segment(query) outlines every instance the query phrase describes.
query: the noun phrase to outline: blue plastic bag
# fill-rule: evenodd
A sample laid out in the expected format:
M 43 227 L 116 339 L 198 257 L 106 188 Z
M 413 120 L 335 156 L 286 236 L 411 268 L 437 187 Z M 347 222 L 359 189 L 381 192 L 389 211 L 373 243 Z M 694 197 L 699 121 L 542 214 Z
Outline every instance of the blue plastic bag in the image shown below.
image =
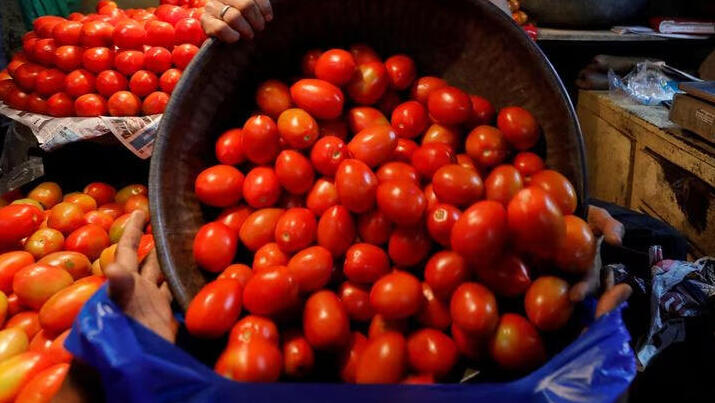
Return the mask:
M 172 402 L 245 401 L 250 403 L 285 401 L 296 403 L 328 401 L 353 402 L 379 401 L 392 402 L 503 402 L 526 401 L 559 402 L 606 402 L 615 400 L 627 387 L 635 374 L 634 354 L 628 343 L 630 336 L 622 321 L 621 307 L 597 320 L 576 340 L 539 369 L 524 378 L 509 383 L 491 384 L 387 385 L 360 385 L 291 383 L 251 384 L 234 382 L 217 375 L 213 371 L 176 346 L 169 343 L 128 317 L 109 299 L 105 285 L 83 307 L 65 344 L 69 351 L 100 371 L 108 402 Z

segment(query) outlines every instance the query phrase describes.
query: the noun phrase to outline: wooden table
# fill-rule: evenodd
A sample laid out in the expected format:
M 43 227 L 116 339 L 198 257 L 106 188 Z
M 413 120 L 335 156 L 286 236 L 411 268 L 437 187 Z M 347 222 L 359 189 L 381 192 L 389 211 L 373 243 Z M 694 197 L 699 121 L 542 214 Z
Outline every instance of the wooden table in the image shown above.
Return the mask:
M 639 105 L 628 99 L 612 96 L 602 91 L 580 91 L 578 101 L 578 112 L 587 151 L 587 166 L 589 178 L 589 192 L 591 196 L 638 210 L 665 221 L 683 233 L 691 245 L 693 255 L 715 255 L 715 146 L 684 130 L 668 120 L 668 111 L 665 107 Z

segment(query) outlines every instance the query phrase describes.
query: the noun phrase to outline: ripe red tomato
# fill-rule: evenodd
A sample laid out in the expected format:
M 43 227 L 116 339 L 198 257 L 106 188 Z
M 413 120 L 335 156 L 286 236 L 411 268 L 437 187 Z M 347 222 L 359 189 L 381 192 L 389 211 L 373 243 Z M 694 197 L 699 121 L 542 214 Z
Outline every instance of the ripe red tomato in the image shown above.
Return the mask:
M 460 210 L 452 205 L 444 203 L 435 202 L 435 205 L 427 209 L 426 222 L 427 230 L 432 239 L 444 247 L 450 247 L 451 243 L 451 232 L 452 228 L 462 214 Z
M 318 179 L 306 197 L 306 206 L 311 212 L 317 216 L 321 216 L 328 208 L 338 204 L 339 200 L 336 187 L 331 181 L 324 179 Z
M 200 201 L 211 206 L 220 207 L 228 207 L 238 202 L 242 196 L 242 189 L 244 186 L 244 176 L 239 170 L 229 165 L 215 165 L 204 170 L 198 175 L 195 181 L 195 192 Z
M 477 266 L 476 271 L 480 281 L 497 294 L 508 297 L 515 297 L 523 294 L 531 284 L 528 268 L 518 256 L 512 253 L 508 252 L 492 265 L 484 266 Z
M 5 329 L 18 328 L 25 332 L 28 339 L 31 339 L 42 329 L 38 319 L 38 315 L 36 312 L 28 311 L 20 312 L 12 316 L 5 324 Z
M 492 201 L 482 201 L 476 203 L 467 209 L 452 227 L 451 236 L 451 248 L 469 261 L 487 265 L 501 254 L 507 240 L 508 233 L 506 209 L 499 203 Z
M 229 331 L 237 320 L 241 312 L 242 304 L 242 286 L 238 280 L 230 279 L 217 279 L 206 284 L 191 301 L 186 312 L 186 325 L 188 332 L 195 336 L 205 338 L 218 338 Z
M 357 133 L 371 126 L 378 125 L 390 125 L 386 117 L 377 109 L 370 107 L 362 106 L 352 108 L 349 110 L 347 119 L 352 133 Z
M 12 284 L 12 290 L 18 297 L 21 304 L 34 310 L 39 310 L 44 303 L 54 294 L 73 283 L 73 277 L 66 271 L 60 268 L 49 266 L 42 264 L 33 264 L 23 268 L 15 273 Z
M 279 348 L 274 344 L 260 338 L 257 338 L 245 343 L 233 343 L 229 345 L 219 358 L 215 366 L 214 370 L 219 374 L 230 379 L 241 382 L 275 382 L 280 377 L 283 361 Z
M 497 117 L 497 126 L 503 134 L 505 139 L 516 149 L 522 151 L 534 147 L 538 141 L 539 137 L 539 128 L 537 123 L 533 116 L 525 109 L 515 106 L 501 108 Z
M 96 74 L 112 68 L 114 64 L 114 52 L 108 48 L 104 47 L 93 47 L 85 50 L 82 55 L 82 67 L 91 72 Z
M 472 115 L 469 122 L 472 127 L 483 125 L 488 125 L 492 123 L 496 112 L 491 103 L 486 99 L 477 95 L 470 95 L 470 98 L 472 106 Z
M 318 79 L 324 80 L 338 86 L 341 86 L 348 83 L 351 79 L 356 70 L 356 63 L 352 55 L 348 52 L 342 49 L 332 49 L 322 53 L 315 63 L 314 73 Z
M 65 117 L 73 115 L 74 111 L 74 103 L 72 99 L 66 93 L 62 92 L 61 93 L 57 93 L 48 98 L 47 103 L 48 112 L 51 116 L 60 117 Z
M 408 337 L 407 342 L 408 363 L 412 369 L 419 373 L 427 373 L 432 374 L 436 377 L 442 377 L 449 373 L 456 363 L 458 357 L 456 345 L 453 340 L 443 333 L 434 329 L 421 329 L 414 332 Z
M 152 115 L 159 114 L 163 113 L 169 101 L 169 95 L 161 91 L 155 91 L 148 95 L 144 100 L 142 104 L 142 111 L 144 115 Z
M 83 192 L 91 197 L 96 201 L 98 205 L 103 205 L 109 203 L 113 201 L 116 194 L 115 188 L 105 183 L 99 182 L 94 182 L 89 184 L 84 188 Z
M 6 101 L 8 105 L 12 108 L 19 110 L 27 110 L 27 103 L 28 105 L 30 95 L 29 94 L 18 89 L 13 89 L 15 90 L 10 91 L 7 97 Z
M 518 170 L 513 165 L 501 165 L 494 168 L 490 173 L 485 182 L 486 192 L 486 199 L 499 202 L 506 206 L 516 193 L 518 193 L 524 186 L 522 177 Z
M 84 213 L 97 209 L 97 204 L 95 200 L 90 197 L 90 196 L 83 193 L 74 192 L 65 195 L 62 201 L 71 203 L 76 204 L 82 209 Z
M 349 318 L 345 309 L 338 297 L 331 291 L 323 290 L 317 292 L 310 296 L 306 302 L 303 314 L 303 331 L 308 342 L 316 349 L 329 350 L 337 349 L 343 347 L 349 342 L 350 334 Z
M 218 279 L 233 279 L 239 281 L 243 288 L 253 274 L 250 267 L 243 264 L 233 264 L 225 268 L 217 278 Z
M 492 358 L 502 368 L 513 371 L 524 372 L 534 369 L 546 360 L 546 353 L 541 339 L 536 329 L 523 317 L 517 314 L 507 313 L 500 318 L 498 326 L 489 343 L 489 351 Z
M 55 39 L 49 38 L 47 39 L 41 39 L 37 40 L 33 50 L 33 56 L 35 61 L 45 66 L 52 66 L 56 49 Z
M 4 246 L 13 244 L 30 235 L 38 229 L 44 218 L 43 212 L 36 207 L 28 204 L 12 204 L 7 206 L 0 208 L 0 245 Z
M 268 80 L 261 84 L 256 91 L 256 103 L 262 112 L 274 119 L 278 119 L 281 113 L 292 107 L 292 100 L 288 86 L 277 80 Z
M 76 98 L 74 105 L 75 114 L 78 116 L 94 117 L 107 114 L 107 102 L 103 97 L 97 94 L 86 94 Z
M 458 150 L 462 143 L 462 138 L 457 126 L 449 126 L 437 124 L 436 123 L 429 126 L 422 137 L 422 144 L 435 143 L 442 143 L 447 145 L 454 151 Z
M 383 249 L 368 243 L 358 243 L 350 246 L 345 255 L 345 260 L 343 266 L 343 272 L 348 279 L 354 282 L 371 284 L 390 272 L 390 262 L 388 256 Z
M 313 242 L 316 236 L 317 225 L 315 217 L 307 208 L 290 208 L 280 217 L 276 224 L 275 233 L 275 239 L 277 244 L 283 251 L 290 252 L 295 252 L 305 248 Z
M 144 52 L 145 61 L 144 65 L 146 69 L 152 72 L 157 74 L 161 74 L 170 68 L 171 68 L 171 52 L 163 47 L 152 47 Z
M 412 158 L 413 153 L 417 150 L 419 146 L 413 141 L 408 139 L 402 138 L 397 138 L 397 145 L 393 154 L 392 159 L 395 161 L 399 161 L 403 162 L 410 163 Z
M 391 87 L 397 90 L 406 90 L 412 83 L 416 76 L 416 67 L 414 61 L 409 56 L 400 54 L 389 57 L 385 62 L 385 64 L 390 82 Z
M 273 169 L 266 167 L 257 167 L 248 172 L 243 183 L 243 197 L 250 206 L 256 208 L 260 208 L 269 207 L 275 205 L 279 198 L 281 193 L 281 189 L 277 175 Z
M 307 77 L 315 77 L 315 66 L 319 57 L 322 55 L 322 51 L 318 49 L 309 50 L 303 57 L 301 63 L 302 71 L 303 75 Z
M 372 319 L 369 326 L 368 331 L 368 337 L 371 339 L 379 335 L 392 331 L 402 333 L 406 333 L 408 324 L 407 320 L 403 319 L 393 319 L 387 320 L 383 315 L 379 314 L 375 314 Z
M 189 17 L 187 9 L 178 6 L 166 4 L 162 4 L 157 7 L 154 13 L 160 20 L 174 25 L 180 20 Z
M 468 169 L 456 164 L 450 164 L 443 166 L 436 171 L 432 180 L 433 189 L 438 199 L 442 202 L 459 206 L 468 206 L 480 199 L 485 191 L 481 179 L 476 171 Z
M 530 152 L 520 152 L 513 158 L 513 164 L 520 173 L 524 178 L 530 178 L 534 174 L 544 169 L 545 167 L 544 161 L 537 154 Z
M 389 79 L 387 71 L 384 64 L 380 62 L 359 63 L 357 69 L 351 80 L 347 85 L 346 90 L 353 101 L 360 105 L 371 105 L 376 103 L 384 94 L 389 84 Z
M 293 194 L 304 194 L 310 189 L 314 182 L 314 173 L 310 161 L 302 154 L 296 151 L 290 150 L 283 150 L 276 159 L 275 170 L 276 174 L 281 185 L 289 192 Z
M 424 228 L 420 227 L 398 227 L 392 233 L 388 242 L 388 253 L 394 264 L 400 267 L 408 267 L 417 265 L 424 260 L 427 256 L 431 247 L 431 242 Z
M 388 181 L 407 181 L 419 185 L 419 176 L 416 170 L 409 164 L 402 162 L 396 162 L 388 162 L 382 165 L 378 170 L 376 174 L 379 182 L 382 183 Z
M 367 343 L 367 338 L 361 333 L 356 331 L 351 333 L 349 341 L 347 345 L 340 354 L 339 359 L 340 377 L 344 382 L 351 383 L 355 383 L 358 361 Z
M 539 329 L 545 331 L 552 331 L 557 330 L 564 326 L 570 318 L 574 307 L 569 297 L 569 284 L 564 280 L 554 276 L 542 276 L 535 280 L 531 285 L 526 293 L 524 302 L 526 314 L 530 321 Z
M 436 297 L 428 284 L 423 282 L 422 285 L 422 291 L 424 299 L 421 309 L 417 315 L 416 319 L 421 325 L 432 328 L 442 330 L 446 330 L 452 322 L 448 304 L 443 300 Z
M 216 142 L 215 149 L 216 156 L 220 163 L 227 165 L 237 165 L 243 163 L 245 160 L 245 154 L 243 149 L 242 140 L 242 129 L 235 128 L 237 129 L 229 129 L 222 134 Z
M 150 71 L 144 70 L 140 70 L 131 75 L 129 82 L 129 87 L 132 92 L 139 97 L 144 97 L 153 92 L 158 88 L 158 78 L 155 74 Z
M 348 315 L 351 320 L 363 322 L 368 321 L 374 316 L 374 311 L 369 303 L 369 297 L 370 287 L 366 285 L 354 283 L 355 282 L 347 281 L 342 283 L 338 291 L 338 295 Z
M 253 213 L 253 209 L 244 205 L 240 205 L 224 209 L 217 219 L 217 221 L 221 222 L 231 228 L 237 233 L 239 232 L 241 227 L 249 215 Z
M 18 89 L 17 85 L 16 85 L 14 80 L 4 80 L 0 81 L 0 101 L 7 102 L 7 100 L 9 93 Z
M 172 52 L 172 61 L 175 67 L 181 70 L 185 69 L 199 50 L 197 46 L 188 43 L 175 46 Z
M 509 147 L 502 133 L 497 129 L 491 126 L 482 125 L 477 127 L 469 133 L 465 143 L 466 153 L 481 167 L 489 167 L 497 165 L 504 161 L 509 151 Z
M 399 382 L 402 378 L 406 369 L 407 359 L 406 343 L 402 334 L 395 332 L 388 332 L 369 339 L 360 356 L 356 370 L 356 383 L 360 384 L 393 383 Z
M 114 45 L 121 49 L 141 49 L 145 42 L 146 32 L 143 25 L 133 20 L 126 19 L 120 22 L 115 25 L 112 36 Z
M 561 211 L 565 215 L 572 214 L 575 212 L 578 202 L 575 190 L 573 186 L 568 179 L 558 172 L 553 170 L 541 170 L 531 176 L 531 180 L 530 185 L 538 187 L 544 190 L 556 203 Z
M 48 69 L 38 73 L 35 79 L 35 91 L 42 96 L 49 96 L 55 93 L 63 91 L 65 86 L 65 74 L 57 69 Z
M 256 164 L 266 164 L 274 161 L 280 151 L 280 138 L 278 129 L 276 124 L 269 116 L 263 115 L 250 117 L 243 126 L 243 137 L 242 142 L 245 154 L 248 159 Z
M 114 27 L 109 23 L 102 21 L 88 21 L 83 24 L 80 34 L 80 45 L 87 47 L 108 47 L 113 45 L 113 35 Z
M 229 336 L 229 344 L 237 344 L 246 343 L 256 339 L 261 339 L 277 346 L 279 343 L 279 334 L 278 329 L 273 321 L 267 318 L 253 315 L 247 315 L 234 325 Z
M 299 108 L 306 110 L 309 114 L 319 119 L 336 119 L 341 115 L 344 102 L 344 97 L 342 91 L 337 87 L 327 81 L 316 79 L 302 79 L 293 84 L 290 89 L 290 93 L 293 100 Z
M 135 50 L 125 50 L 117 53 L 114 60 L 116 69 L 121 73 L 127 76 L 130 76 L 143 68 L 145 63 L 145 57 L 143 52 Z
M 577 216 L 569 215 L 564 216 L 565 230 L 565 235 L 558 247 L 555 254 L 555 262 L 557 266 L 565 272 L 585 275 L 593 265 L 596 252 L 596 244 L 594 236 L 590 226 L 584 221 Z
M 293 108 L 283 111 L 280 115 L 277 124 L 279 134 L 282 140 L 290 147 L 296 149 L 303 149 L 311 147 L 318 137 L 319 131 L 317 122 L 304 110 L 297 108 Z
M 461 284 L 467 281 L 469 277 L 469 271 L 466 263 L 462 256 L 455 252 L 444 250 L 434 254 L 428 261 L 424 270 L 424 277 L 426 282 L 437 297 L 446 300 L 450 299 L 455 289 Z
M 94 224 L 98 225 L 107 231 L 109 231 L 114 220 L 114 218 L 108 214 L 100 211 L 96 210 L 85 213 L 84 217 L 85 223 L 90 224 Z
M 44 208 L 50 208 L 52 207 L 62 200 L 62 191 L 59 185 L 53 182 L 43 182 L 31 190 L 28 194 L 28 198 L 35 200 L 41 203 Z
M 301 378 L 306 376 L 312 372 L 315 360 L 314 353 L 312 348 L 305 337 L 299 331 L 295 330 L 284 334 L 283 349 L 284 373 L 290 377 L 297 378 Z
M 349 210 L 356 213 L 361 213 L 367 211 L 373 207 L 375 203 L 378 184 L 377 178 L 368 165 L 361 161 L 356 159 L 345 159 L 339 166 L 335 176 L 335 182 L 341 203 Z
M 175 43 L 175 30 L 172 24 L 162 21 L 156 20 L 146 21 L 144 26 L 146 31 L 145 44 L 151 46 L 160 46 L 166 48 L 171 48 Z
M 246 309 L 254 315 L 273 315 L 281 313 L 295 306 L 299 300 L 298 296 L 299 290 L 298 284 L 285 266 L 278 266 L 254 274 L 249 280 L 244 290 L 243 297 L 243 302 Z
M 258 210 L 249 215 L 245 220 L 240 229 L 239 236 L 242 243 L 251 251 L 255 251 L 265 244 L 274 241 L 275 226 L 280 216 L 284 213 L 284 209 L 268 208 Z
M 398 136 L 402 138 L 414 138 L 420 135 L 426 129 L 429 122 L 426 109 L 422 104 L 416 101 L 408 101 L 397 106 L 393 111 L 391 117 L 391 123 Z
M 379 184 L 377 188 L 377 195 L 376 197 L 378 209 L 391 221 L 398 225 L 410 225 L 418 223 L 422 219 L 426 206 L 426 200 L 423 192 L 413 181 L 407 181 L 391 180 Z
M 91 93 L 95 91 L 95 76 L 87 70 L 79 69 L 80 70 L 75 70 L 66 75 L 65 82 L 65 86 L 67 94 L 75 98 L 85 94 Z
M 220 272 L 230 265 L 234 258 L 237 247 L 238 238 L 235 232 L 224 224 L 217 222 L 212 222 L 202 226 L 197 233 L 194 239 L 193 248 L 194 257 L 199 266 L 211 272 L 217 273 Z
M 443 88 L 448 86 L 448 83 L 444 80 L 440 78 L 430 76 L 426 76 L 418 79 L 414 84 L 411 91 L 411 97 L 417 101 L 424 105 L 428 105 L 428 98 L 431 92 L 437 89 Z
M 459 326 L 463 330 L 470 334 L 482 337 L 488 337 L 493 334 L 499 319 L 497 304 L 494 294 L 488 289 L 479 283 L 471 282 L 460 284 L 453 293 L 450 302 L 450 312 L 455 325 Z
M 372 48 L 365 44 L 355 44 L 350 46 L 350 51 L 354 58 L 357 65 L 359 65 L 371 62 L 380 62 L 382 61 L 377 53 Z
M 188 43 L 200 47 L 206 38 L 206 34 L 204 32 L 198 19 L 194 18 L 184 18 L 179 20 L 174 24 L 175 32 L 175 43 L 177 44 Z
M 110 245 L 110 240 L 106 230 L 100 226 L 93 224 L 88 224 L 80 227 L 68 235 L 65 244 L 65 249 L 71 251 L 79 252 L 85 255 L 91 260 L 98 258 L 103 249 Z
M 76 21 L 63 21 L 54 26 L 52 33 L 55 42 L 58 46 L 67 45 L 78 45 L 79 43 L 81 32 L 83 24 Z
M 355 223 L 349 211 L 343 205 L 337 205 L 327 209 L 320 218 L 317 229 L 317 243 L 329 250 L 334 257 L 342 256 L 348 249 L 352 245 L 356 235 Z
M 375 311 L 387 319 L 399 319 L 406 318 L 415 314 L 420 310 L 423 300 L 422 287 L 418 279 L 411 274 L 403 271 L 395 271 L 379 278 L 373 285 L 370 292 L 370 304 Z
M 551 257 L 560 244 L 565 236 L 565 226 L 563 215 L 552 198 L 540 188 L 531 186 L 518 192 L 512 199 L 508 206 L 508 221 L 509 229 L 518 249 L 529 252 L 540 257 Z
M 456 161 L 452 149 L 447 145 L 440 143 L 427 143 L 429 144 L 424 144 L 413 152 L 411 162 L 414 167 L 423 178 L 432 178 L 437 170 L 443 166 L 454 163 Z
M 121 74 L 114 70 L 106 70 L 98 73 L 95 84 L 97 92 L 105 97 L 109 97 L 116 92 L 126 90 L 128 87 L 128 80 Z
M 323 247 L 319 246 L 313 246 L 304 249 L 295 254 L 287 263 L 288 271 L 291 274 L 298 284 L 300 292 L 304 293 L 318 290 L 325 286 L 329 281 L 333 271 L 333 260 L 330 251 Z
M 334 176 L 341 162 L 348 157 L 348 152 L 345 143 L 340 138 L 332 136 L 326 136 L 319 139 L 311 149 L 310 158 L 315 170 L 324 175 L 330 177 Z
M 139 184 L 132 184 L 126 186 L 122 188 L 116 193 L 115 198 L 115 202 L 122 204 L 125 204 L 130 197 L 136 195 L 141 195 L 148 196 L 148 190 L 146 186 Z
M 27 110 L 34 113 L 43 114 L 48 114 L 48 108 L 47 103 L 39 94 L 33 93 L 28 96 L 27 103 Z
M 460 124 L 465 122 L 471 117 L 472 111 L 472 107 L 470 98 L 466 93 L 455 87 L 448 86 L 436 89 L 429 93 L 427 105 L 431 118 L 437 123 L 449 125 Z
M 18 86 L 27 91 L 31 91 L 35 89 L 36 79 L 40 72 L 45 70 L 43 67 L 36 64 L 30 63 L 25 63 L 17 68 L 15 75 L 15 80 Z
M 381 245 L 387 243 L 392 232 L 393 225 L 384 213 L 378 209 L 375 209 L 359 215 L 358 220 L 358 232 L 361 240 L 364 242 L 375 245 Z

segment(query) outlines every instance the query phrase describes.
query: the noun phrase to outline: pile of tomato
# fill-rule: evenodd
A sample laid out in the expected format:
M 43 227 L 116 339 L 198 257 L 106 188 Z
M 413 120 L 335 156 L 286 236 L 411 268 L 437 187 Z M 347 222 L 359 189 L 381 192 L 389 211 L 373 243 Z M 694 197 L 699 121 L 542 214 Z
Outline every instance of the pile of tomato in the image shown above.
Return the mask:
M 302 77 L 289 86 L 275 79 L 260 84 L 255 95 L 259 111 L 238 128 L 228 130 L 219 137 L 214 150 L 219 164 L 205 169 L 195 179 L 195 196 L 205 205 L 224 209 L 198 230 L 192 248 L 199 267 L 218 276 L 195 295 L 186 312 L 187 331 L 200 338 L 228 337 L 228 344 L 214 367 L 217 373 L 238 381 L 275 381 L 279 379 L 316 379 L 315 372 L 337 374 L 342 381 L 353 383 L 428 383 L 453 379 L 459 363 L 490 363 L 516 375 L 534 369 L 547 359 L 543 339 L 568 323 L 573 311 L 568 284 L 588 272 L 595 255 L 595 239 L 588 224 L 575 215 L 578 199 L 572 185 L 562 174 L 547 168 L 533 149 L 540 140 L 540 129 L 533 115 L 519 106 L 507 106 L 497 112 L 488 99 L 467 93 L 434 76 L 418 77 L 414 60 L 403 54 L 382 60 L 371 47 L 356 45 L 347 50 L 310 51 L 303 57 Z
M 63 345 L 75 318 L 82 306 L 105 281 L 102 270 L 113 261 L 118 241 L 132 210 L 139 209 L 148 212 L 147 188 L 142 185 L 130 185 L 118 191 L 108 184 L 97 182 L 87 185 L 82 192 L 63 194 L 61 188 L 54 182 L 45 182 L 32 189 L 25 197 L 17 191 L 0 197 L 0 298 L 0 401 L 33 402 L 49 402 L 59 389 L 67 373 L 72 357 Z M 142 238 L 138 254 L 141 261 L 155 245 L 149 228 Z
M 95 14 L 72 13 L 67 19 L 55 16 L 38 17 L 33 23 L 34 29 L 23 36 L 23 50 L 14 55 L 6 70 L 0 71 L 0 100 L 15 109 L 58 117 L 77 116 L 88 117 L 104 115 L 123 116 L 154 115 L 162 113 L 182 72 L 197 52 L 206 37 L 199 21 L 205 0 L 185 2 L 181 5 L 165 4 L 146 9 L 120 9 L 114 1 L 100 0 Z

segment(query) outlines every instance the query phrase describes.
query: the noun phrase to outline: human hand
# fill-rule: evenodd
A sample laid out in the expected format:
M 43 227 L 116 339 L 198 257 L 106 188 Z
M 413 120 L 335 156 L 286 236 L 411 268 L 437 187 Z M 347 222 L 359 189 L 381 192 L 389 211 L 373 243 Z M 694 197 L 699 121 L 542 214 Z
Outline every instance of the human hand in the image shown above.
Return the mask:
M 109 265 L 104 273 L 108 280 L 108 289 L 110 297 L 126 312 L 124 313 L 170 342 L 174 344 L 178 328 L 178 325 L 173 316 L 170 305 L 172 297 L 167 283 L 161 281 L 161 273 L 156 251 L 152 250 L 141 268 L 138 261 L 137 250 L 142 233 L 145 217 L 143 211 L 134 211 L 127 222 L 122 236 L 117 246 L 115 262 Z
M 273 13 L 270 0 L 210 0 L 205 6 L 205 11 L 202 16 L 201 20 L 202 26 L 207 35 L 216 37 L 225 42 L 232 43 L 238 41 L 242 36 L 251 39 L 254 37 L 256 32 L 262 31 L 265 27 L 266 22 L 270 22 L 273 18 Z

